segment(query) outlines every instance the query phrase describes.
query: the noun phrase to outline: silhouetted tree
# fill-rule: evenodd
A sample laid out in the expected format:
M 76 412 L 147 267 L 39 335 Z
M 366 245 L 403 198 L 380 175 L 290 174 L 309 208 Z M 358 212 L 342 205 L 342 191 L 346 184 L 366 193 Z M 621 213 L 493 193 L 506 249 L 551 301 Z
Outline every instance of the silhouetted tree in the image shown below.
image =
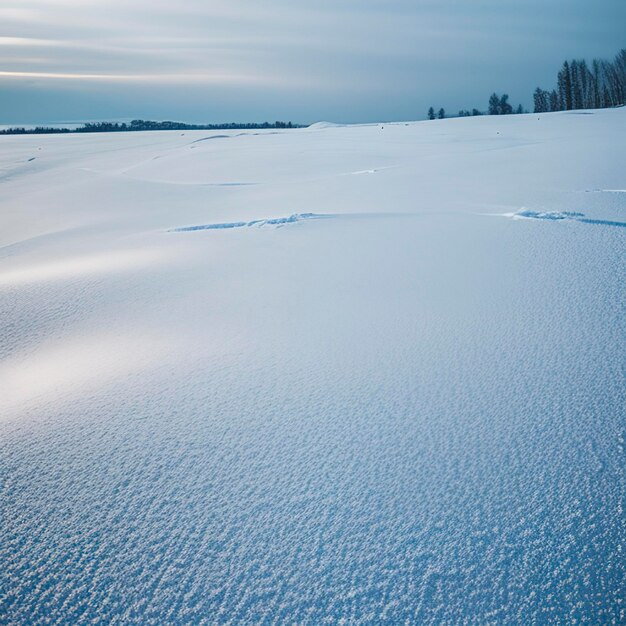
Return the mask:
M 576 110 L 583 108 L 583 94 L 581 73 L 579 63 L 577 60 L 572 60 L 570 67 L 570 78 L 572 89 L 572 109 Z
M 582 99 L 582 108 L 593 108 L 593 91 L 592 86 L 593 78 L 584 59 L 579 62 L 579 68 L 578 66 L 580 84 Z
M 550 111 L 554 112 L 559 110 L 559 102 L 558 95 L 556 91 L 557 90 L 552 90 L 549 95 L 549 111 Z
M 500 99 L 498 95 L 494 92 L 490 97 L 489 101 L 488 112 L 489 115 L 496 115 L 500 114 Z
M 570 68 L 569 63 L 565 61 L 561 70 L 558 75 L 557 80 L 561 105 L 562 110 L 572 110 L 572 90 Z
M 435 112 L 433 107 L 431 106 L 428 111 L 428 119 L 430 120 L 434 120 L 435 118 Z
M 438 119 L 444 119 L 445 117 L 445 110 L 442 108 L 440 108 L 438 112 Z
M 549 93 L 541 88 L 537 87 L 534 93 L 534 112 L 539 113 L 546 112 L 550 110 L 549 99 Z
M 598 108 L 601 106 L 600 91 L 600 64 L 598 60 L 594 59 L 592 63 L 592 82 L 593 104 L 593 108 Z
M 626 49 L 622 49 L 616 56 L 613 63 L 620 87 L 619 97 L 619 103 L 624 105 L 626 98 Z
M 503 94 L 500 99 L 499 107 L 500 111 L 499 111 L 501 115 L 512 114 L 513 110 L 512 106 L 509 104 L 508 99 L 509 98 L 508 94 Z

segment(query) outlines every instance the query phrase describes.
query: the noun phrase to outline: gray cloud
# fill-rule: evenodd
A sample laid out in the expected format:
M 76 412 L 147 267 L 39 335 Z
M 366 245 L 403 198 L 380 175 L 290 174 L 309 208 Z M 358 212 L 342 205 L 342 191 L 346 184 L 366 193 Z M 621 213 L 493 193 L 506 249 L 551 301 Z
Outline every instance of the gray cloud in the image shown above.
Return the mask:
M 0 124 L 140 116 L 201 121 L 283 119 L 308 121 L 325 118 L 341 121 L 420 118 L 430 104 L 450 109 L 483 107 L 491 90 L 508 91 L 513 101 L 528 105 L 535 85 L 551 86 L 558 66 L 565 57 L 611 56 L 624 45 L 623 26 L 626 21 L 626 3 L 621 0 L 529 0 L 509 3 L 495 0 L 355 0 L 306 2 L 302 0 L 230 0 L 6 0 L 0 11 Z

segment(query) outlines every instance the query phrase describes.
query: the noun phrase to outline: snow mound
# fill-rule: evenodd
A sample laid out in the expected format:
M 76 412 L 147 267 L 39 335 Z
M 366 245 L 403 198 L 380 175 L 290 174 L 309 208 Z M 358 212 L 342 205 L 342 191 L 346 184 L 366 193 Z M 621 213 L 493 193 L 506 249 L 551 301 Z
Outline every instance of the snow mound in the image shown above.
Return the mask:
M 323 121 L 322 121 L 311 124 L 306 128 L 311 129 L 317 129 L 315 130 L 323 129 L 327 129 L 345 127 L 345 124 L 341 124 Z

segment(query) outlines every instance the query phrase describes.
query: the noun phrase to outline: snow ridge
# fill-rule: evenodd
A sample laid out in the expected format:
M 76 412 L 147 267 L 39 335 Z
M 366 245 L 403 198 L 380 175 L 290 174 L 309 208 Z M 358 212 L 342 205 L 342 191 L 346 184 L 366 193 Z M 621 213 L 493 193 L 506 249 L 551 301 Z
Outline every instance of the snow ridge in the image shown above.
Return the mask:
M 203 224 L 183 227 L 172 229 L 168 232 L 187 232 L 205 230 L 216 230 L 249 227 L 264 228 L 262 227 L 272 226 L 279 228 L 285 225 L 294 223 L 305 220 L 329 218 L 333 216 L 326 214 L 304 213 L 297 213 L 286 217 L 259 219 L 246 222 L 245 221 L 222 223 Z
M 571 220 L 582 223 L 618 227 L 626 227 L 626 222 L 622 222 L 613 220 L 608 220 L 587 218 L 584 213 L 569 211 L 553 211 L 543 212 L 524 209 L 512 215 L 513 219 L 533 219 L 554 221 Z

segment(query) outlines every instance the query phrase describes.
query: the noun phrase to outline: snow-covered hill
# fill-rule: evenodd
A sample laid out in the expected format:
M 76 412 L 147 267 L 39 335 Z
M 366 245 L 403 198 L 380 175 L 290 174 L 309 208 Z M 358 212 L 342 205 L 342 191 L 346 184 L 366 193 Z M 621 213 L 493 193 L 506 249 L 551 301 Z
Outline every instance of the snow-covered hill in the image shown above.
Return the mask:
M 624 359 L 626 352 L 626 109 L 583 112 L 257 132 L 168 132 L 91 135 L 0 137 L 0 458 L 2 519 L 0 617 L 1 623 L 374 623 L 624 623 L 626 450 Z

